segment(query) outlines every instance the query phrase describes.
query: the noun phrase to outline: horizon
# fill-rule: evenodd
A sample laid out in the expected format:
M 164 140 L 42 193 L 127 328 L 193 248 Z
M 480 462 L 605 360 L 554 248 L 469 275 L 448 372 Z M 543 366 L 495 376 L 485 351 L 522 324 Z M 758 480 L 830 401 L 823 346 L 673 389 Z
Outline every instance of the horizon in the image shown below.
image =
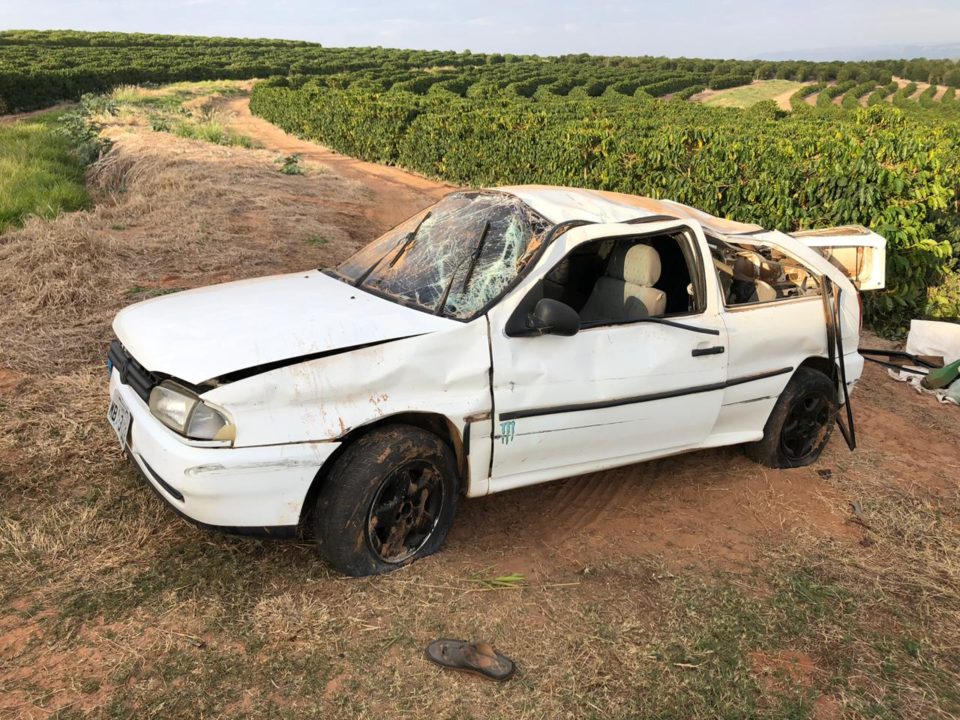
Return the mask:
M 738 57 L 676 54 L 672 55 L 644 53 L 639 54 L 585 53 L 574 52 L 554 53 L 475 51 L 469 48 L 436 47 L 393 45 L 340 45 L 300 38 L 282 37 L 270 35 L 228 35 L 195 33 L 151 32 L 143 30 L 94 29 L 71 27 L 11 27 L 0 29 L 0 33 L 40 32 L 112 33 L 131 35 L 180 37 L 257 41 L 301 42 L 331 49 L 352 49 L 375 48 L 400 51 L 449 52 L 479 54 L 509 54 L 519 56 L 547 58 L 586 54 L 595 57 L 645 57 L 671 59 L 730 61 L 811 62 L 815 63 L 848 62 L 904 61 L 921 59 L 932 60 L 952 60 L 960 63 L 960 42 L 923 45 L 877 46 L 879 45 L 813 48 L 797 51 L 781 51 Z M 877 54 L 878 50 L 897 46 L 900 50 L 915 48 L 918 52 L 883 55 Z M 939 54 L 925 55 L 918 51 L 931 49 L 948 48 L 952 54 Z M 848 58 L 835 56 L 846 54 Z M 858 51 L 863 56 L 854 56 Z
M 395 5 L 362 0 L 347 7 L 326 2 L 309 4 L 302 0 L 283 0 L 268 7 L 248 0 L 150 0 L 133 5 L 115 0 L 14 0 L 0 16 L 0 29 L 64 30 L 300 40 L 332 47 L 386 47 L 550 56 L 575 54 L 733 59 L 840 61 L 891 59 L 960 57 L 960 5 L 948 0 L 920 0 L 908 13 L 894 0 L 850 0 L 839 8 L 828 0 L 812 0 L 801 14 L 787 1 L 680 0 L 671 8 L 640 3 L 602 2 L 587 8 L 571 0 L 549 3 L 533 0 L 520 4 L 494 0 L 477 12 L 428 0 L 409 0 L 400 12 Z M 884 48 L 902 51 L 883 56 Z M 821 22 L 827 12 L 832 23 Z

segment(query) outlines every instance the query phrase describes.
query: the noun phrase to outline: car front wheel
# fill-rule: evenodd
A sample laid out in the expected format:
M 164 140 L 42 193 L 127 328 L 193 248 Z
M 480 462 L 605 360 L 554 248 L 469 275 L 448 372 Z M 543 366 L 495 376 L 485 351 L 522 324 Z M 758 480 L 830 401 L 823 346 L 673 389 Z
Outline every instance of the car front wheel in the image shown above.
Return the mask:
M 436 435 L 414 426 L 396 425 L 372 431 L 355 441 L 335 462 L 318 496 L 314 516 L 314 529 L 321 553 L 336 569 L 348 575 L 359 576 L 386 573 L 439 550 L 453 521 L 459 494 L 456 463 L 450 447 Z
M 836 389 L 833 382 L 823 373 L 802 366 L 796 372 L 779 398 L 765 426 L 763 439 L 745 447 L 748 456 L 759 463 L 774 468 L 791 468 L 809 465 L 817 460 L 829 441 L 835 423 L 838 406 Z

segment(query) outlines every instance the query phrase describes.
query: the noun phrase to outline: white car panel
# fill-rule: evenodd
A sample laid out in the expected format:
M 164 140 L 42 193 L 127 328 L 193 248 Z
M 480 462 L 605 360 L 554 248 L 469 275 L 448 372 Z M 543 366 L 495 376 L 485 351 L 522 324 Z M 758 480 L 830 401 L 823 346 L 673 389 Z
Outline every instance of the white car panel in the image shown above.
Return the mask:
M 818 274 L 828 276 L 842 291 L 842 304 L 841 313 L 843 342 L 846 349 L 858 347 L 860 328 L 860 312 L 857 289 L 841 270 L 834 266 L 823 256 L 805 244 L 790 236 L 776 231 L 772 231 L 745 236 L 724 236 L 726 240 L 742 245 L 769 245 L 801 261 Z M 824 340 L 822 351 L 818 354 L 827 357 L 826 340 L 826 332 L 821 304 L 820 320 L 816 331 L 808 330 L 816 337 L 823 336 Z M 770 304 L 780 308 L 797 301 L 808 302 L 808 298 L 785 300 Z M 795 330 L 797 336 L 804 334 L 801 328 Z M 758 326 L 755 331 L 762 333 L 764 327 Z M 817 303 L 822 303 L 822 299 L 817 298 Z
M 551 336 L 506 338 L 494 335 L 494 394 L 497 416 L 491 491 L 524 484 L 511 476 L 525 475 L 542 479 L 546 473 L 558 478 L 569 474 L 569 468 L 579 464 L 696 447 L 710 435 L 720 409 L 727 366 L 724 354 L 691 357 L 691 350 L 707 343 L 724 343 L 724 334 L 716 316 L 684 318 L 689 324 L 721 330 L 721 336 L 708 339 L 685 330 L 652 324 L 623 325 L 586 329 L 572 337 Z M 657 399 L 658 395 L 711 384 L 715 389 Z M 633 399 L 623 404 L 603 404 Z
M 885 276 L 886 260 L 885 253 L 886 239 L 862 226 L 845 226 L 789 233 L 791 237 L 795 238 L 818 252 L 846 275 L 860 291 L 881 289 L 885 287 Z
M 732 375 L 743 376 L 778 369 L 789 368 L 791 372 L 746 385 L 737 385 L 726 388 L 722 404 L 728 405 L 764 397 L 777 397 L 786 385 L 795 369 L 808 357 L 825 357 L 827 341 L 822 297 L 816 296 L 775 302 L 751 304 L 727 309 L 723 316 L 723 322 L 727 330 L 729 361 Z
M 223 448 L 199 447 L 182 439 L 153 417 L 148 407 L 130 387 L 120 382 L 118 372 L 113 370 L 110 383 L 111 393 L 119 393 L 132 416 L 128 452 L 157 493 L 179 512 L 200 523 L 220 527 L 257 528 L 276 528 L 296 526 L 309 488 L 320 469 L 340 443 L 331 442 L 288 444 L 249 448 Z M 171 493 L 171 488 L 183 497 L 179 499 Z
M 201 397 L 229 410 L 237 429 L 236 446 L 308 442 L 342 437 L 351 430 L 399 413 L 420 412 L 443 415 L 461 436 L 467 417 L 490 412 L 490 359 L 486 319 L 480 318 L 470 323 L 450 322 L 444 331 L 384 343 L 284 367 L 218 387 Z M 471 461 L 483 462 L 471 453 Z M 489 469 L 484 466 L 483 479 Z
M 136 360 L 150 371 L 164 373 L 196 385 L 237 370 L 384 340 L 423 334 L 459 325 L 456 321 L 424 313 L 381 298 L 314 270 L 301 273 L 264 277 L 199 288 L 148 300 L 125 308 L 117 316 L 113 325 L 118 338 L 126 347 L 135 349 Z
M 671 200 L 659 200 L 615 192 L 576 188 L 533 185 L 524 185 L 496 188 L 518 197 L 535 210 L 555 223 L 577 220 L 586 220 L 598 223 L 621 223 L 641 217 L 663 215 L 696 222 L 706 228 L 719 233 L 750 233 L 764 230 L 761 226 L 719 218 L 692 207 Z
M 716 277 L 707 277 L 707 296 L 714 299 L 704 313 L 674 318 L 686 324 L 718 332 L 717 337 L 674 327 L 641 322 L 584 329 L 574 336 L 507 337 L 501 330 L 519 302 L 529 289 L 575 246 L 601 239 L 690 229 L 704 247 L 705 241 L 695 225 L 673 221 L 641 225 L 604 224 L 578 228 L 559 238 L 525 284 L 491 312 L 495 421 L 494 461 L 490 485 L 493 491 L 568 475 L 576 465 L 619 459 L 626 463 L 636 456 L 661 455 L 700 445 L 709 436 L 719 412 L 727 370 L 726 353 L 692 356 L 692 350 L 725 345 L 727 335 L 716 310 Z M 710 386 L 700 392 L 657 398 L 665 394 Z

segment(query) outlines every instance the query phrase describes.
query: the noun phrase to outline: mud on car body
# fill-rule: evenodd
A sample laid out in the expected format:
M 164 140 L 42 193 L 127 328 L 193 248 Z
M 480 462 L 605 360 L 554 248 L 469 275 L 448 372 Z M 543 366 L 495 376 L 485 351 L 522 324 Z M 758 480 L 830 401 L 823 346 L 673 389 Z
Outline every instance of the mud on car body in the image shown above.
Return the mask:
M 884 240 L 861 228 L 840 228 L 793 236 L 724 220 L 677 203 L 581 189 L 525 186 L 453 193 L 368 245 L 335 268 L 228 283 L 148 300 L 119 312 L 109 353 L 110 420 L 125 451 L 153 489 L 182 516 L 196 523 L 238 534 L 310 535 L 333 566 L 354 575 L 385 572 L 438 550 L 452 522 L 459 500 L 701 448 L 742 443 L 757 461 L 780 468 L 813 463 L 830 438 L 838 410 L 861 372 L 858 290 L 883 286 Z

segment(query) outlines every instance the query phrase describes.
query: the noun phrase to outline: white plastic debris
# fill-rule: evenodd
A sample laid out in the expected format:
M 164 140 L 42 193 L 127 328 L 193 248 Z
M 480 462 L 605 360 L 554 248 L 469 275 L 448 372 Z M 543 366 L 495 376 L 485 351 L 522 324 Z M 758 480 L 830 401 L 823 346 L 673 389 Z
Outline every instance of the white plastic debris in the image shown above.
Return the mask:
M 960 323 L 937 321 L 912 320 L 906 346 L 906 352 L 914 355 L 937 356 L 943 356 L 945 366 L 960 358 Z

